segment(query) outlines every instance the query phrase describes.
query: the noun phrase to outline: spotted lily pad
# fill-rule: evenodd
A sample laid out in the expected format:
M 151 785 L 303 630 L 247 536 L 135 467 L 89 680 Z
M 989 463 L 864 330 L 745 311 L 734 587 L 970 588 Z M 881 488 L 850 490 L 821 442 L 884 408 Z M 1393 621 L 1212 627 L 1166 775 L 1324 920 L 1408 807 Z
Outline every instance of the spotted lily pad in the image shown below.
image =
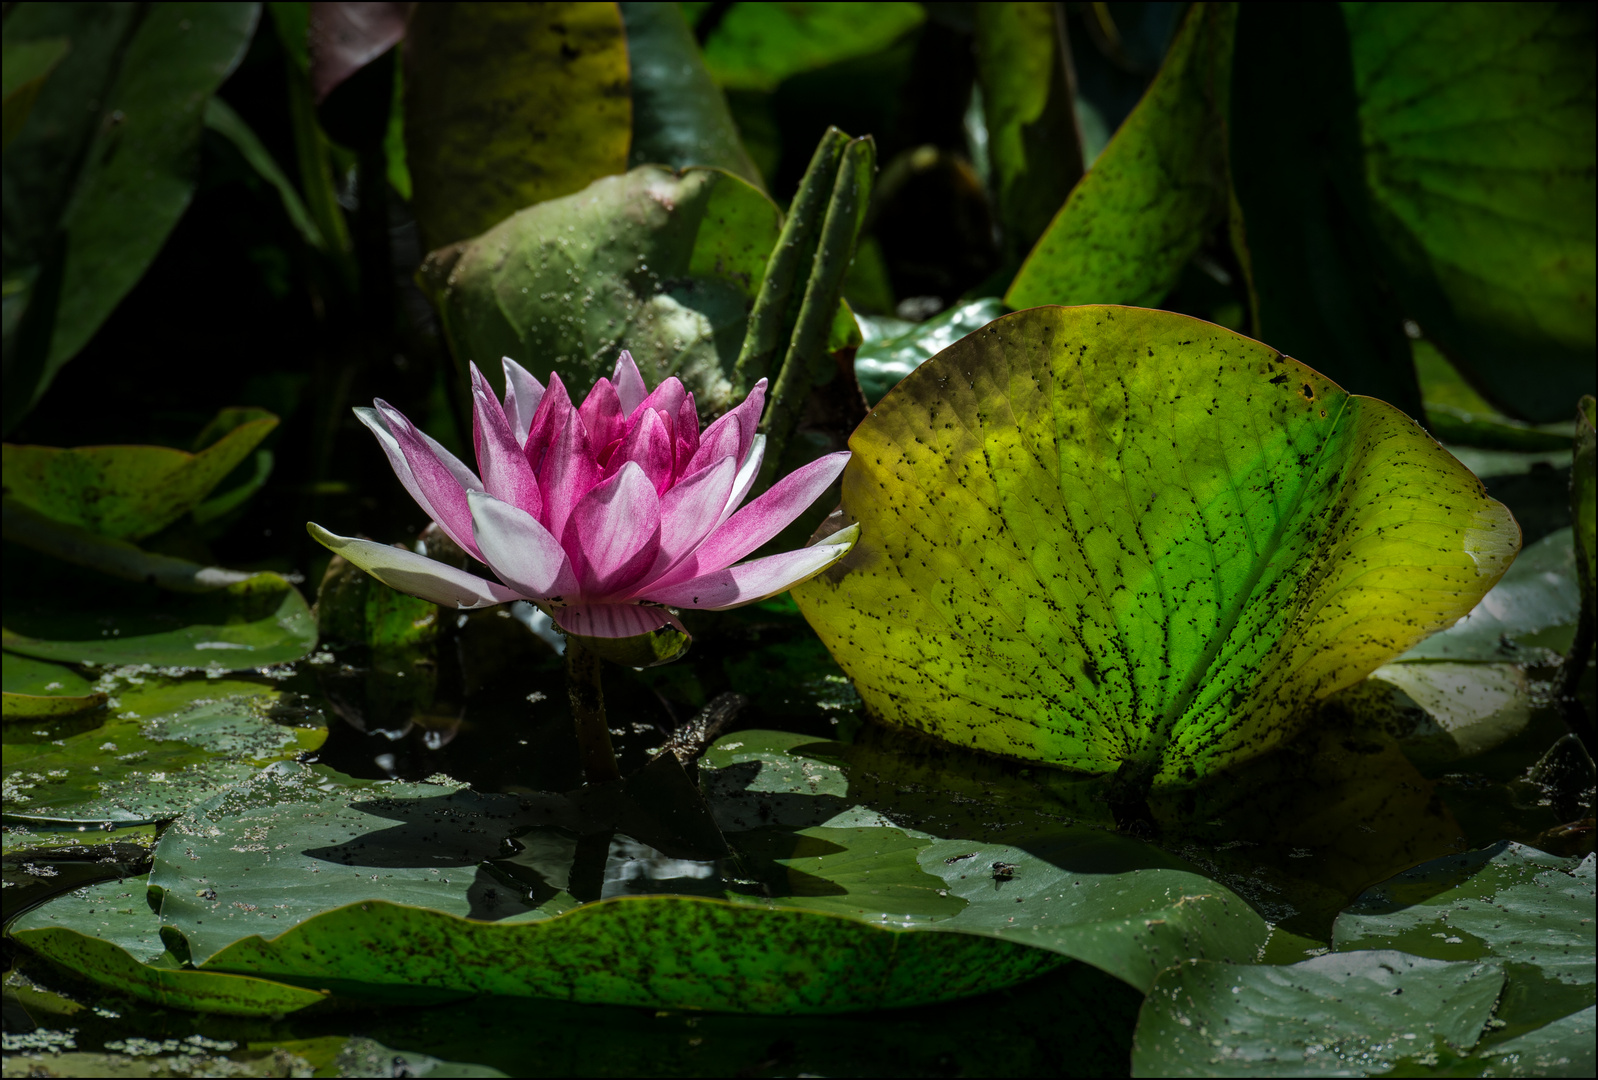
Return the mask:
M 101 712 L 48 717 L 6 725 L 4 782 L 7 820 L 41 823 L 130 824 L 172 819 L 211 797 L 222 787 L 253 775 L 262 765 L 319 745 L 323 732 L 313 718 L 300 715 L 269 682 L 170 676 L 151 670 L 131 669 L 102 679 L 97 687 L 109 707 Z
M 1133 1076 L 1346 1076 L 1385 1073 L 1403 1056 L 1437 1048 L 1468 1051 L 1485 1031 L 1504 980 L 1493 964 L 1428 960 L 1388 949 L 1326 955 L 1288 966 L 1235 967 L 1208 961 L 1191 961 L 1163 972 L 1145 1002 L 1134 1038 Z
M 420 992 L 496 993 L 655 1007 L 774 1013 L 833 1012 L 952 999 L 997 988 L 1079 957 L 1139 988 L 1184 955 L 1252 961 L 1265 941 L 1266 925 L 1236 895 L 1156 848 L 1103 829 L 1070 823 L 1053 788 L 1018 779 L 943 801 L 880 779 L 897 765 L 888 753 L 786 733 L 745 731 L 722 741 L 702 761 L 702 784 L 730 851 L 717 859 L 696 853 L 676 835 L 641 841 L 638 826 L 597 828 L 592 788 L 570 794 L 482 794 L 442 777 L 425 784 L 336 785 L 321 769 L 278 763 L 182 818 L 163 833 L 151 875 L 167 945 L 201 970 L 243 974 L 319 989 L 404 1000 Z M 17 940 L 60 961 L 67 933 L 96 934 L 79 907 L 63 898 L 23 917 L 14 930 Z M 92 978 L 120 982 L 106 967 L 76 966 Z
M 1333 945 L 1340 950 L 1398 948 L 1417 955 L 1450 961 L 1492 960 L 1502 964 L 1510 979 L 1496 1017 L 1503 1022 L 1495 1039 L 1509 1039 L 1594 1006 L 1598 983 L 1594 968 L 1598 931 L 1594 930 L 1595 866 L 1592 854 L 1581 860 L 1556 857 L 1517 843 L 1504 842 L 1484 850 L 1430 861 L 1371 889 L 1337 919 Z
M 1425 640 L 1398 658 L 1403 661 L 1509 662 L 1543 664 L 1555 663 L 1573 642 L 1580 613 L 1580 594 L 1572 529 L 1566 527 L 1530 545 L 1479 604 L 1453 626 Z
M 1505 506 L 1407 417 L 1380 401 L 1350 395 L 1298 362 L 1241 335 L 1173 313 L 1113 307 L 1035 308 L 995 321 L 923 365 L 890 392 L 850 439 L 854 455 L 843 477 L 843 514 L 861 524 L 861 540 L 839 565 L 793 592 L 802 610 L 879 718 L 985 751 L 1097 773 L 1123 768 L 1161 783 L 1190 780 L 1267 751 L 1303 724 L 1314 705 L 1465 614 L 1502 575 L 1518 547 L 1519 533 Z

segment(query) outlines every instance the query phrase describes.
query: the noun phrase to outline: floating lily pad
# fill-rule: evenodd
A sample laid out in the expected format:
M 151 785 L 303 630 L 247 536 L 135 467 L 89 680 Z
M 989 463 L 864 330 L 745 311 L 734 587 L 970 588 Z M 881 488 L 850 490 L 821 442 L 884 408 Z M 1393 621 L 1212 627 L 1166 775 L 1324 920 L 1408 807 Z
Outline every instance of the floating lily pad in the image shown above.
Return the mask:
M 213 796 L 221 788 L 255 774 L 259 767 L 319 745 L 324 732 L 276 721 L 272 714 L 283 707 L 275 687 L 263 681 L 172 677 L 149 671 L 131 672 L 102 681 L 112 695 L 107 712 L 37 719 L 33 724 L 7 723 L 5 741 L 5 794 L 7 819 L 38 822 L 130 824 L 171 819 Z
M 8 652 L 3 654 L 4 670 L 4 720 L 22 722 L 35 718 L 70 715 L 99 707 L 105 703 L 107 696 L 94 690 L 91 682 L 72 668 L 14 654 Z
M 1290 966 L 1239 967 L 1201 960 L 1187 962 L 1161 973 L 1145 1002 L 1134 1038 L 1132 1070 L 1134 1076 L 1260 1076 L 1371 1075 L 1387 1071 L 1403 1056 L 1442 1047 L 1464 1052 L 1474 1046 L 1489 1022 L 1503 982 L 1503 974 L 1494 963 L 1447 963 L 1386 949 L 1325 955 Z
M 1432 769 L 1481 755 L 1521 735 L 1532 725 L 1536 711 L 1529 679 L 1523 666 L 1507 663 L 1432 663 L 1392 663 L 1379 668 L 1365 681 L 1335 697 L 1333 702 L 1382 727 L 1403 746 L 1405 754 L 1422 767 Z
M 96 579 L 96 604 L 64 603 L 61 593 L 21 584 L 7 596 L 3 645 L 7 651 L 46 660 L 107 665 L 144 664 L 221 671 L 253 668 L 300 659 L 316 647 L 316 624 L 307 604 L 297 589 L 277 573 L 262 573 L 208 593 L 187 595 Z
M 1238 334 L 1172 313 L 1110 307 L 1038 308 L 996 320 L 917 369 L 883 400 L 850 439 L 854 455 L 843 476 L 843 514 L 861 524 L 861 539 L 840 564 L 792 592 L 804 613 L 877 716 L 976 749 L 1093 772 L 1127 769 L 1161 783 L 1186 781 L 1264 752 L 1303 725 L 1314 705 L 1468 612 L 1506 569 L 1520 538 L 1508 511 L 1407 417 L 1379 401 L 1351 396 L 1295 361 Z
M 1573 641 L 1581 609 L 1572 530 L 1566 527 L 1528 547 L 1498 582 L 1469 613 L 1452 626 L 1418 644 L 1399 657 L 1400 661 L 1427 660 L 1545 664 L 1557 662 Z
M 324 1000 L 326 993 L 247 976 L 184 969 L 163 943 L 159 916 L 147 905 L 143 880 L 129 879 L 99 883 L 54 901 L 17 921 L 31 923 L 30 942 L 59 963 L 143 1000 L 165 1006 L 225 1014 L 265 1017 L 290 1012 Z
M 1265 941 L 1266 925 L 1235 895 L 1146 843 L 1066 820 L 1050 788 L 1022 780 L 982 798 L 936 799 L 876 779 L 896 764 L 890 755 L 785 733 L 743 731 L 712 749 L 702 763 L 703 784 L 732 851 L 718 860 L 594 826 L 593 795 L 482 795 L 453 782 L 333 786 L 325 773 L 285 763 L 273 766 L 176 822 L 163 836 L 149 882 L 161 892 L 161 921 L 199 969 L 250 974 L 314 988 L 403 999 L 417 986 L 639 1005 L 776 1013 L 828 1012 L 946 1000 L 1003 986 L 1079 957 L 1139 988 L 1177 958 L 1198 954 L 1251 961 Z M 24 917 L 13 932 L 31 947 L 47 924 L 67 930 L 74 908 L 58 900 Z M 54 939 L 39 946 L 56 959 Z
M 1580 860 L 1559 858 L 1509 841 L 1483 850 L 1428 862 L 1371 889 L 1337 919 L 1333 945 L 1339 950 L 1400 948 L 1411 954 L 1449 961 L 1500 961 L 1509 979 L 1497 1016 L 1504 1024 L 1494 1039 L 1508 1039 L 1593 1006 L 1598 985 L 1595 973 L 1594 856 Z

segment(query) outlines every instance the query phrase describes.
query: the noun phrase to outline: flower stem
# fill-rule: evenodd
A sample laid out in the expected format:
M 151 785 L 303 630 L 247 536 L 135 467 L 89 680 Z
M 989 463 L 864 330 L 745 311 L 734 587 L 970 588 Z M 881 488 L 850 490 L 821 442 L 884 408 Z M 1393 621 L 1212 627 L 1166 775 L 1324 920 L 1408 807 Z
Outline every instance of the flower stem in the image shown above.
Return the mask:
M 604 705 L 601 678 L 601 659 L 573 638 L 567 637 L 565 651 L 568 691 L 577 738 L 580 758 L 586 782 L 599 783 L 621 779 L 612 745 Z

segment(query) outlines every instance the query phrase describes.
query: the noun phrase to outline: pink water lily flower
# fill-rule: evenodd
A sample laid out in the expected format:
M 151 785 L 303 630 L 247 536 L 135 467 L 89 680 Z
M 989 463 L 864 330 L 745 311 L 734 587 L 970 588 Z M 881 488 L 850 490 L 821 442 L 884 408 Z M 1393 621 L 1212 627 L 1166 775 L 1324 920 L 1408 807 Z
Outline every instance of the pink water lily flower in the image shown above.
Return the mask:
M 503 404 L 474 364 L 471 369 L 474 405 L 473 442 L 481 478 L 382 399 L 356 413 L 380 442 L 403 486 L 444 533 L 499 577 L 493 581 L 396 547 L 333 534 L 312 523 L 307 527 L 318 541 L 393 588 L 447 606 L 469 609 L 523 599 L 543 607 L 567 632 L 593 637 L 630 637 L 680 623 L 667 607 L 722 610 L 774 596 L 828 568 L 851 548 L 858 530 L 854 525 L 806 548 L 737 563 L 788 525 L 838 477 L 850 457 L 848 451 L 827 455 L 793 472 L 740 510 L 760 470 L 766 437 L 756 433 L 767 384 L 761 379 L 743 402 L 701 432 L 693 397 L 674 376 L 649 392 L 630 354 L 623 351 L 610 379 L 601 378 L 579 407 L 555 373 L 547 389 L 517 363 L 505 358 L 506 392 Z

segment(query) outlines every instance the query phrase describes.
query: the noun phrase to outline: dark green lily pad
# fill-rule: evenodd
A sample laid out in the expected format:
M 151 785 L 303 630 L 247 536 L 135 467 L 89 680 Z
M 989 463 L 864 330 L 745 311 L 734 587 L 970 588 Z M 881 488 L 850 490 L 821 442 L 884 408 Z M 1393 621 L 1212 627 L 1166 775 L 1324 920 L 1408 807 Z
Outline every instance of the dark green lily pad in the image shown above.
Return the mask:
M 100 692 L 109 692 L 108 711 L 9 724 L 5 728 L 5 796 L 8 821 L 133 824 L 174 818 L 214 795 L 220 788 L 253 775 L 263 765 L 315 747 L 323 739 L 322 729 L 293 726 L 274 719 L 274 711 L 296 724 L 305 718 L 289 711 L 270 682 L 168 676 L 149 670 L 125 670 L 101 680 Z
M 1566 527 L 1527 547 L 1500 580 L 1468 614 L 1451 627 L 1424 640 L 1399 657 L 1399 661 L 1433 660 L 1546 664 L 1556 662 L 1572 643 L 1580 611 L 1580 589 L 1577 581 L 1572 530 Z
M 94 605 L 63 603 L 60 594 L 19 585 L 20 597 L 7 596 L 3 647 L 9 651 L 46 660 L 107 665 L 143 664 L 223 671 L 253 668 L 295 660 L 308 655 L 317 642 L 315 621 L 302 595 L 291 583 L 276 573 L 262 573 L 208 593 L 185 595 L 162 591 L 150 586 L 126 586 L 101 579 L 95 581 L 97 601 Z
M 1190 961 L 1162 972 L 1145 1001 L 1133 1040 L 1133 1076 L 1347 1076 L 1383 1073 L 1408 1053 L 1444 1047 L 1466 1052 L 1475 1045 L 1491 1019 L 1504 976 L 1492 963 L 1436 961 L 1387 949 L 1325 955 L 1289 966 L 1238 967 L 1205 960 Z
M 643 1005 L 776 1013 L 840 1011 L 950 999 L 1009 984 L 1075 956 L 1141 988 L 1173 960 L 1196 954 L 1251 961 L 1265 942 L 1266 926 L 1238 897 L 1156 848 L 1102 829 L 1070 824 L 1047 782 L 1018 780 L 1007 788 L 977 783 L 953 802 L 880 779 L 896 765 L 891 755 L 786 733 L 745 731 L 722 741 L 702 762 L 703 785 L 732 852 L 722 859 L 699 857 L 669 837 L 647 844 L 619 832 L 593 831 L 593 795 L 481 795 L 452 782 L 338 788 L 304 766 L 277 764 L 183 818 L 164 833 L 150 882 L 162 892 L 162 921 L 201 970 L 230 971 L 345 992 L 405 997 L 413 986 Z M 15 933 L 26 944 L 59 901 L 23 918 Z
M 1595 973 L 1594 856 L 1581 860 L 1559 858 L 1516 843 L 1505 842 L 1483 850 L 1428 862 L 1371 889 L 1337 919 L 1333 945 L 1339 950 L 1399 948 L 1415 955 L 1450 961 L 1500 960 L 1509 979 L 1497 1016 L 1505 1024 L 1496 1036 L 1507 1039 L 1593 1006 L 1598 985 Z

